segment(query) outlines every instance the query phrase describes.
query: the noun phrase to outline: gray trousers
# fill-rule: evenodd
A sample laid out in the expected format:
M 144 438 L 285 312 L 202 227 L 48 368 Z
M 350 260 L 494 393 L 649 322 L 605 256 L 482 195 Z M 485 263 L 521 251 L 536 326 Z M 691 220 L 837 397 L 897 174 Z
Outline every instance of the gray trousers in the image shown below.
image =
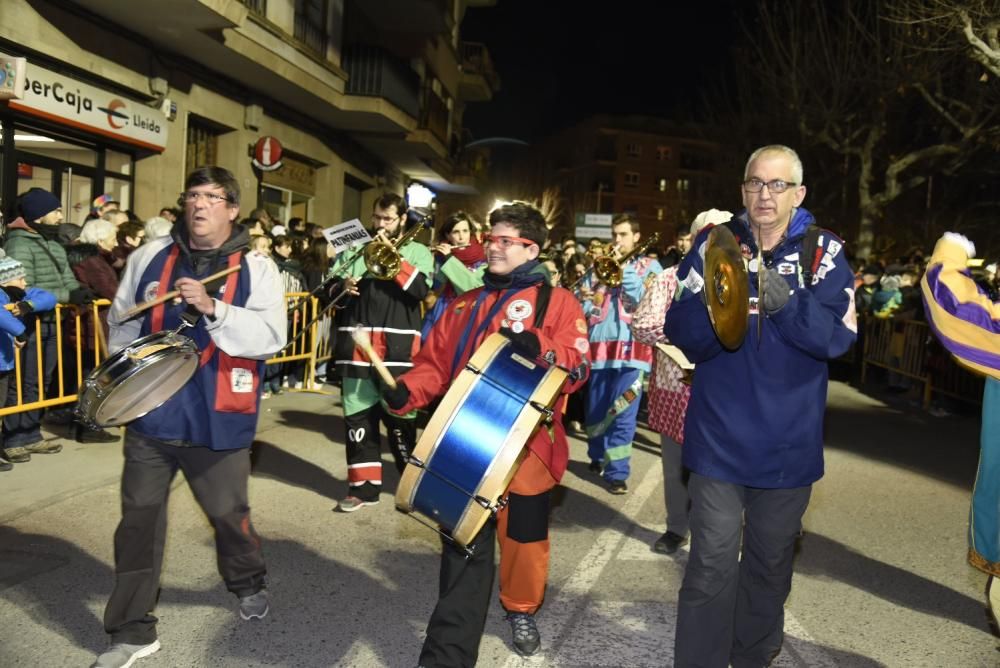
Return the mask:
M 687 482 L 682 463 L 682 446 L 668 436 L 661 434 L 661 461 L 663 472 L 666 516 L 667 514 L 667 530 L 683 537 L 688 535 L 689 529 L 688 511 L 690 503 L 690 499 L 687 487 Z
M 183 471 L 196 500 L 209 519 L 215 532 L 218 569 L 230 591 L 239 596 L 250 595 L 263 588 L 266 582 L 266 570 L 259 539 L 251 523 L 247 495 L 250 466 L 249 448 L 215 451 L 202 447 L 177 447 L 136 433 L 129 428 L 124 442 L 125 462 L 121 485 L 122 518 L 115 534 L 115 586 L 105 611 L 105 629 L 115 643 L 147 644 L 155 641 L 157 619 L 152 613 L 157 603 L 167 524 L 167 502 L 171 482 L 179 469 Z
M 691 497 L 691 550 L 679 596 L 675 644 L 675 667 L 742 668 L 767 666 L 780 650 L 783 638 L 783 607 L 791 587 L 794 545 L 801 528 L 801 520 L 809 501 L 811 486 L 788 489 L 758 489 L 716 480 L 691 472 L 688 489 Z

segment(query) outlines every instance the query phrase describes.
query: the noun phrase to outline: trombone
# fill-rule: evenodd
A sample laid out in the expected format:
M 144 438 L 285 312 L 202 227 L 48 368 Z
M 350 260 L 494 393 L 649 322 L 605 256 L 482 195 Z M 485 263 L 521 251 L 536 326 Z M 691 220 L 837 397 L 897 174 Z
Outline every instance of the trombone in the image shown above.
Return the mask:
M 617 246 L 609 245 L 603 254 L 596 257 L 590 267 L 568 288 L 573 292 L 592 271 L 599 281 L 612 288 L 621 286 L 623 279 L 623 268 L 630 261 L 646 252 L 648 248 L 659 241 L 659 233 L 653 233 L 648 239 L 620 259 L 615 257 Z

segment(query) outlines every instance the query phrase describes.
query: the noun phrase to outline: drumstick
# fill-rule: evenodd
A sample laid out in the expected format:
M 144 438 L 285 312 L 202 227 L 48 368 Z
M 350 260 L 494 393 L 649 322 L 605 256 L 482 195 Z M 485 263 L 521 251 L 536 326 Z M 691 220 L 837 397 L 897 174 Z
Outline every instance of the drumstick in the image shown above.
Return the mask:
M 174 290 L 154 299 L 144 302 L 133 307 L 124 314 L 123 318 L 127 320 L 144 311 L 150 308 L 166 302 L 179 296 L 180 290 Z M 202 284 L 206 284 L 240 270 L 241 265 L 236 265 L 211 275 L 200 281 Z
M 352 337 L 357 347 L 359 348 L 366 354 L 386 385 L 393 389 L 397 387 L 396 382 L 380 357 L 374 350 L 370 340 L 366 332 L 359 328 L 355 328 L 352 333 Z

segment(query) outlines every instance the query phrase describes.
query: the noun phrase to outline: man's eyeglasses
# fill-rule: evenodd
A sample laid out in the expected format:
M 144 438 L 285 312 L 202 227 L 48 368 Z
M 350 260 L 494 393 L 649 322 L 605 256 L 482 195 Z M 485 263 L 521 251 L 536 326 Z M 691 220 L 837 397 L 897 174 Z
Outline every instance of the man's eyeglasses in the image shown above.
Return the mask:
M 484 241 L 487 245 L 495 244 L 503 250 L 508 250 L 513 244 L 520 244 L 526 247 L 535 244 L 536 242 L 532 240 L 518 237 L 502 236 L 487 235 L 484 237 Z
M 186 191 L 180 194 L 180 198 L 184 203 L 191 204 L 195 203 L 202 198 L 211 206 L 215 205 L 221 202 L 229 202 L 233 201 L 227 195 L 207 192 Z
M 372 221 L 376 223 L 380 222 L 389 223 L 397 219 L 397 217 L 391 216 L 384 216 L 376 214 L 372 214 Z
M 777 179 L 766 182 L 756 178 L 752 178 L 743 182 L 743 187 L 745 191 L 752 193 L 759 193 L 766 186 L 771 194 L 779 194 L 784 192 L 790 188 L 797 186 L 797 183 L 787 182 L 783 180 Z

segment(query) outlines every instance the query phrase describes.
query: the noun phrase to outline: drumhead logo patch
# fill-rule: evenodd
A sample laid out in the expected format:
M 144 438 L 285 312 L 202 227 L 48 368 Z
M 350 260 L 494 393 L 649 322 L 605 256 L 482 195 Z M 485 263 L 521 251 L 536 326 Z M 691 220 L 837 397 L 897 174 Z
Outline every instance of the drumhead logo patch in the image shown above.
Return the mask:
M 146 302 L 150 301 L 156 298 L 159 286 L 159 281 L 153 281 L 148 283 L 144 290 L 143 295 L 143 301 Z
M 531 315 L 533 310 L 530 302 L 523 299 L 519 299 L 512 302 L 507 308 L 506 313 L 508 318 L 512 320 L 518 321 L 526 319 Z
M 231 369 L 231 389 L 233 393 L 249 393 L 254 391 L 253 374 L 249 369 L 237 368 Z

